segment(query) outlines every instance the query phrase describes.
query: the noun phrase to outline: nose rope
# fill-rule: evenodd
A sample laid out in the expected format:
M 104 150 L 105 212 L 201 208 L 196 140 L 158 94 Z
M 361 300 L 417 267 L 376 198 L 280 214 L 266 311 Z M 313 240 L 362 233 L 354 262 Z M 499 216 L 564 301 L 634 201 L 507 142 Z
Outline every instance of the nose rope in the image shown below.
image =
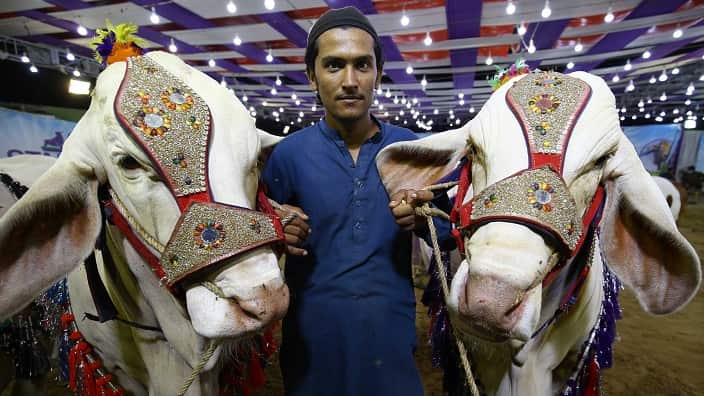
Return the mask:
M 449 215 L 437 208 L 432 208 L 426 203 L 421 206 L 415 208 L 415 214 L 426 218 L 427 223 L 433 248 L 434 257 L 439 269 L 438 272 L 440 279 L 446 305 L 448 305 L 450 294 L 447 277 L 444 268 L 441 268 L 442 264 L 440 249 L 437 237 L 437 232 L 433 220 L 433 216 L 438 216 L 449 219 Z M 480 396 L 480 394 L 474 378 L 468 357 L 468 352 L 462 340 L 453 331 L 453 335 L 457 346 L 460 358 L 472 396 Z M 451 187 L 458 184 L 457 182 L 448 182 L 424 187 L 422 190 L 426 190 L 430 191 L 444 189 Z
M 219 342 L 215 340 L 210 340 L 209 345 L 207 349 L 203 354 L 200 360 L 193 370 L 191 374 L 186 380 L 182 386 L 176 396 L 184 396 L 186 392 L 190 386 L 199 375 L 205 365 L 211 358 L 216 348 L 219 344 Z

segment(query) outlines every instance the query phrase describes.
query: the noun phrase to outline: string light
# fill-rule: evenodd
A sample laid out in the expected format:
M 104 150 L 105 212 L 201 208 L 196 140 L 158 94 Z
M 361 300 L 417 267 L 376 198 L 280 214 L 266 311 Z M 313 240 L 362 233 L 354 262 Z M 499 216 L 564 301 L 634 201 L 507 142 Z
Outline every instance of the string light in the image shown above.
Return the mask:
M 431 45 L 433 41 L 431 36 L 430 35 L 428 31 L 426 34 L 425 40 L 424 38 L 424 43 L 426 46 L 430 46 Z
M 505 10 L 507 15 L 512 15 L 514 14 L 516 10 L 516 6 L 514 4 L 512 0 L 508 0 L 508 3 Z
M 231 14 L 232 14 L 236 13 L 237 9 L 237 7 L 235 4 L 232 0 L 231 0 L 227 3 L 226 7 L 227 11 Z
M 275 1 L 273 0 L 265 0 L 264 3 L 265 8 L 268 10 L 273 10 L 275 7 Z
M 608 10 L 608 11 L 604 18 L 605 23 L 611 23 L 614 19 L 614 15 L 610 6 Z
M 630 60 L 627 60 L 627 62 L 624 66 L 624 70 L 626 71 L 630 71 L 632 68 L 632 64 L 631 66 Z
M 220 84 L 221 86 L 226 87 L 227 85 L 227 81 L 226 83 L 225 77 L 222 77 Z
M 387 98 L 390 98 L 391 97 L 391 93 L 388 87 L 385 94 L 386 99 Z
M 291 99 L 295 101 L 296 100 L 298 99 L 297 95 L 295 92 L 291 94 Z
M 574 48 L 575 52 L 579 53 L 580 52 L 583 50 L 583 46 L 581 42 L 581 41 L 578 40 Z
M 492 65 L 493 63 L 493 59 L 491 55 L 491 52 L 488 57 L 487 57 L 485 61 L 486 65 Z
M 517 33 L 521 36 L 525 35 L 525 34 L 527 30 L 526 26 L 524 22 L 521 22 L 517 29 Z
M 656 83 L 656 79 L 652 74 L 649 80 L 649 83 L 652 84 Z
M 641 98 L 637 105 L 640 108 L 644 107 L 645 104 L 644 103 L 642 99 Z
M 78 69 L 74 69 L 72 73 L 75 77 L 80 77 L 81 75 L 80 71 Z
M 30 61 L 29 57 L 25 54 L 27 53 L 23 53 L 22 57 L 21 58 L 22 63 L 29 63 Z
M 69 61 L 73 61 L 75 60 L 75 56 L 74 55 L 70 50 L 71 49 L 67 49 L 66 59 Z
M 86 36 L 88 33 L 87 29 L 83 26 L 79 24 L 77 28 L 77 33 L 82 36 Z
M 673 38 L 678 39 L 681 37 L 682 37 L 683 33 L 682 29 L 678 27 L 672 34 Z
M 630 80 L 630 81 L 626 88 L 626 92 L 630 92 L 634 90 L 635 88 L 635 86 L 633 80 Z
M 168 46 L 170 52 L 174 53 L 177 52 L 178 49 L 172 37 L 170 40 L 169 48 Z
M 612 82 L 616 83 L 616 82 L 620 81 L 620 78 L 618 74 L 615 74 L 612 78 Z
M 666 81 L 668 78 L 667 74 L 665 69 L 664 68 L 661 74 L 658 78 L 659 81 L 662 82 Z
M 427 85 L 427 81 L 425 76 L 423 76 L 423 78 L 420 83 L 424 90 Z
M 691 101 L 692 100 L 688 99 L 684 102 L 686 106 L 689 106 L 691 103 Z
M 674 75 L 675 75 L 679 74 L 679 70 L 680 71 L 678 67 L 676 67 L 672 69 L 671 73 Z
M 474 113 L 475 112 L 475 108 L 472 106 L 470 106 L 469 111 L 470 113 Z
M 651 52 L 649 50 L 645 50 L 647 51 L 643 52 L 642 57 L 644 59 L 649 59 L 651 56 Z
M 278 92 L 275 87 L 272 87 L 270 91 L 271 95 L 277 95 Z
M 236 33 L 236 35 L 233 40 L 233 43 L 237 46 L 241 45 L 242 41 L 240 37 Z
M 216 63 L 214 59 L 210 59 L 208 62 L 209 67 L 211 67 L 211 68 L 216 66 Z
M 665 92 L 663 92 L 659 99 L 661 101 L 665 101 L 667 100 L 667 96 Z
M 542 19 L 543 18 L 549 18 L 551 15 L 552 11 L 549 5 L 549 0 L 545 0 L 545 5 L 541 12 Z
M 413 67 L 409 64 L 406 68 L 405 70 L 408 75 L 409 73 L 409 75 L 413 73 Z
M 248 100 L 248 96 L 245 94 L 244 94 L 241 99 L 243 102 L 247 102 Z
M 151 11 L 150 20 L 152 23 L 153 24 L 159 24 L 160 20 L 160 18 L 158 14 L 156 13 L 155 8 L 156 7 L 151 7 Z
M 29 69 L 31 73 L 37 73 L 38 71 L 37 67 L 33 64 L 32 64 Z
M 406 15 L 405 11 L 404 11 L 402 16 L 400 20 L 401 25 L 404 26 L 404 27 L 409 25 L 410 21 L 409 17 Z
M 378 95 L 382 95 L 383 93 L 383 91 L 381 87 L 378 87 L 376 90 L 376 94 Z
M 574 63 L 570 61 L 571 62 L 567 63 L 566 68 L 570 70 L 574 68 L 575 64 Z
M 275 83 L 277 86 L 281 86 L 282 84 L 282 82 L 279 76 L 277 75 L 275 82 Z
M 266 61 L 270 63 L 273 61 L 273 57 L 271 48 L 269 48 L 268 51 L 268 53 L 266 57 Z
M 527 49 L 528 51 L 528 53 L 532 54 L 536 52 L 536 48 L 533 39 L 530 39 L 529 45 Z

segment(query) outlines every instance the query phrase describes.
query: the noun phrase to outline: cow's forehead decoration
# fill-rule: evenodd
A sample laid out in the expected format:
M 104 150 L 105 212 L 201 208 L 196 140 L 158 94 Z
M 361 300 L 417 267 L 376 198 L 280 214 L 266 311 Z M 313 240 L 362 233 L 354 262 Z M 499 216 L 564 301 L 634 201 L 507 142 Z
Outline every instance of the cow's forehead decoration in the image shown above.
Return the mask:
M 261 246 L 282 241 L 283 234 L 279 219 L 272 213 L 265 213 L 215 202 L 210 194 L 210 187 L 207 175 L 209 137 L 212 126 L 212 119 L 208 105 L 202 97 L 184 82 L 149 57 L 140 56 L 127 58 L 127 70 L 114 104 L 116 115 L 127 132 L 148 154 L 154 166 L 164 178 L 176 200 L 181 211 L 181 215 L 166 246 L 159 250 L 160 258 L 149 256 L 145 257 L 159 278 L 170 287 L 191 273 L 208 266 Z M 113 203 L 130 227 L 139 230 L 138 223 L 130 221 L 126 210 L 117 197 L 113 195 Z M 138 232 L 144 241 L 156 240 L 142 231 Z M 263 192 L 260 188 L 259 202 L 263 202 Z M 121 227 L 123 234 L 130 231 Z
M 141 145 L 145 147 L 177 197 L 207 191 L 206 171 L 207 163 L 206 156 L 211 120 L 210 111 L 205 101 L 182 81 L 146 56 L 127 58 L 127 73 L 115 103 L 116 112 Z
M 590 88 L 585 82 L 569 76 L 551 72 L 540 72 L 530 74 L 513 85 L 506 94 L 506 99 L 524 129 L 531 153 L 562 154 L 575 122 L 590 94 Z

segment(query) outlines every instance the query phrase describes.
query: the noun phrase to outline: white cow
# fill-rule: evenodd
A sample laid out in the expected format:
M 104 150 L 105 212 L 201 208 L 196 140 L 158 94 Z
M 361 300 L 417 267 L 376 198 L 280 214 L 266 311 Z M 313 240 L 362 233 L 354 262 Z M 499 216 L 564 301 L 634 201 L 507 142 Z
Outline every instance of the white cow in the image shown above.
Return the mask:
M 577 217 L 585 214 L 600 183 L 606 190 L 606 200 L 599 229 L 586 258 L 589 271 L 569 311 L 554 317 L 576 275 L 573 268 L 578 259 L 569 259 L 553 281 L 544 288 L 543 282 L 555 263 L 555 258 L 565 257 L 551 237 L 529 225 L 531 221 L 488 219 L 476 227 L 462 230 L 466 257 L 455 274 L 451 285 L 449 306 L 453 327 L 466 342 L 478 384 L 485 395 L 555 395 L 564 391 L 569 378 L 579 372 L 584 345 L 590 345 L 600 317 L 605 291 L 603 266 L 604 261 L 624 284 L 634 290 L 644 310 L 654 314 L 670 313 L 683 306 L 694 296 L 701 281 L 700 261 L 695 251 L 679 232 L 660 192 L 644 168 L 631 144 L 620 129 L 614 96 L 602 78 L 582 72 L 570 73 L 574 84 L 586 84 L 592 89 L 580 116 L 576 107 L 579 101 L 570 93 L 530 96 L 536 85 L 546 87 L 567 84 L 569 78 L 557 73 L 543 80 L 539 73 L 516 77 L 494 93 L 477 116 L 461 128 L 433 135 L 417 141 L 397 143 L 384 149 L 376 158 L 379 171 L 390 195 L 405 188 L 417 189 L 429 184 L 455 167 L 459 160 L 466 156 L 471 159 L 471 183 L 474 192 L 467 195 L 465 202 L 476 197 L 473 213 L 511 203 L 505 211 L 543 210 L 549 214 L 550 187 L 533 185 L 527 189 L 496 190 L 496 183 L 505 179 L 518 182 L 520 178 L 508 178 L 528 168 L 529 158 L 527 143 L 519 118 L 510 107 L 507 92 L 524 77 L 529 85 L 520 85 L 529 95 L 521 105 L 526 113 L 558 114 L 564 124 L 523 123 L 535 132 L 534 139 L 542 143 L 539 133 L 574 125 L 564 156 L 563 172 L 564 190 L 573 198 Z M 484 195 L 493 190 L 496 196 Z
M 103 324 L 81 319 L 84 312 L 95 313 L 83 266 L 70 272 L 91 253 L 102 224 L 98 193 L 99 186 L 108 184 L 136 225 L 162 245 L 166 245 L 181 214 L 175 199 L 160 173 L 155 170 L 149 157 L 123 129 L 116 117 L 116 99 L 127 68 L 127 62 L 116 62 L 108 67 L 97 80 L 90 107 L 67 140 L 57 162 L 0 221 L 0 318 L 8 317 L 30 302 L 41 290 L 69 272 L 69 291 L 78 327 L 106 367 L 126 390 L 134 394 L 175 395 L 212 340 L 220 343 L 200 376 L 189 389 L 188 395 L 216 394 L 219 389 L 217 364 L 233 342 L 261 331 L 283 316 L 288 306 L 288 290 L 283 280 L 276 256 L 268 245 L 228 259 L 201 276 L 218 286 L 227 298 L 220 298 L 196 281 L 185 284 L 185 293 L 173 295 L 161 283 L 145 260 L 114 226 L 106 226 L 107 245 L 116 267 L 99 266 L 99 271 L 121 318 L 142 324 L 161 327 L 162 332 L 137 329 L 115 321 Z M 261 151 L 280 139 L 257 130 L 246 109 L 224 88 L 211 78 L 187 65 L 177 57 L 163 52 L 152 52 L 144 57 L 168 72 L 155 74 L 153 79 L 163 82 L 164 91 L 179 82 L 205 103 L 212 118 L 206 173 L 214 200 L 221 203 L 255 209 Z M 187 93 L 167 91 L 166 96 L 148 98 L 143 102 L 162 110 L 160 122 L 167 119 L 168 110 L 161 106 L 173 99 L 175 108 L 189 103 Z M 153 133 L 160 123 L 146 117 L 138 125 Z M 197 129 L 207 111 L 199 119 L 182 120 Z M 170 121 L 175 124 L 180 116 L 174 109 Z M 189 149 L 181 147 L 165 147 L 169 149 Z M 227 238 L 239 238 L 230 233 Z

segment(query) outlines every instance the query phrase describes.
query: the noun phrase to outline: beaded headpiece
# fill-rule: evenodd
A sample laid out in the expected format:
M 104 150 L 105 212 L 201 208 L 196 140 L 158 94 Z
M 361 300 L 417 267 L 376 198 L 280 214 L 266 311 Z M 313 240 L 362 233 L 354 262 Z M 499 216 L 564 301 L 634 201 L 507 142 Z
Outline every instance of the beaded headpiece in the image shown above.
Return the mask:
M 112 25 L 109 20 L 106 20 L 106 29 L 97 29 L 98 36 L 91 41 L 91 45 L 94 50 L 94 57 L 104 67 L 115 62 L 126 60 L 128 57 L 142 55 L 145 51 L 139 46 L 144 44 L 143 40 L 135 35 L 138 29 L 136 25 L 129 23 L 124 23 L 116 25 Z

